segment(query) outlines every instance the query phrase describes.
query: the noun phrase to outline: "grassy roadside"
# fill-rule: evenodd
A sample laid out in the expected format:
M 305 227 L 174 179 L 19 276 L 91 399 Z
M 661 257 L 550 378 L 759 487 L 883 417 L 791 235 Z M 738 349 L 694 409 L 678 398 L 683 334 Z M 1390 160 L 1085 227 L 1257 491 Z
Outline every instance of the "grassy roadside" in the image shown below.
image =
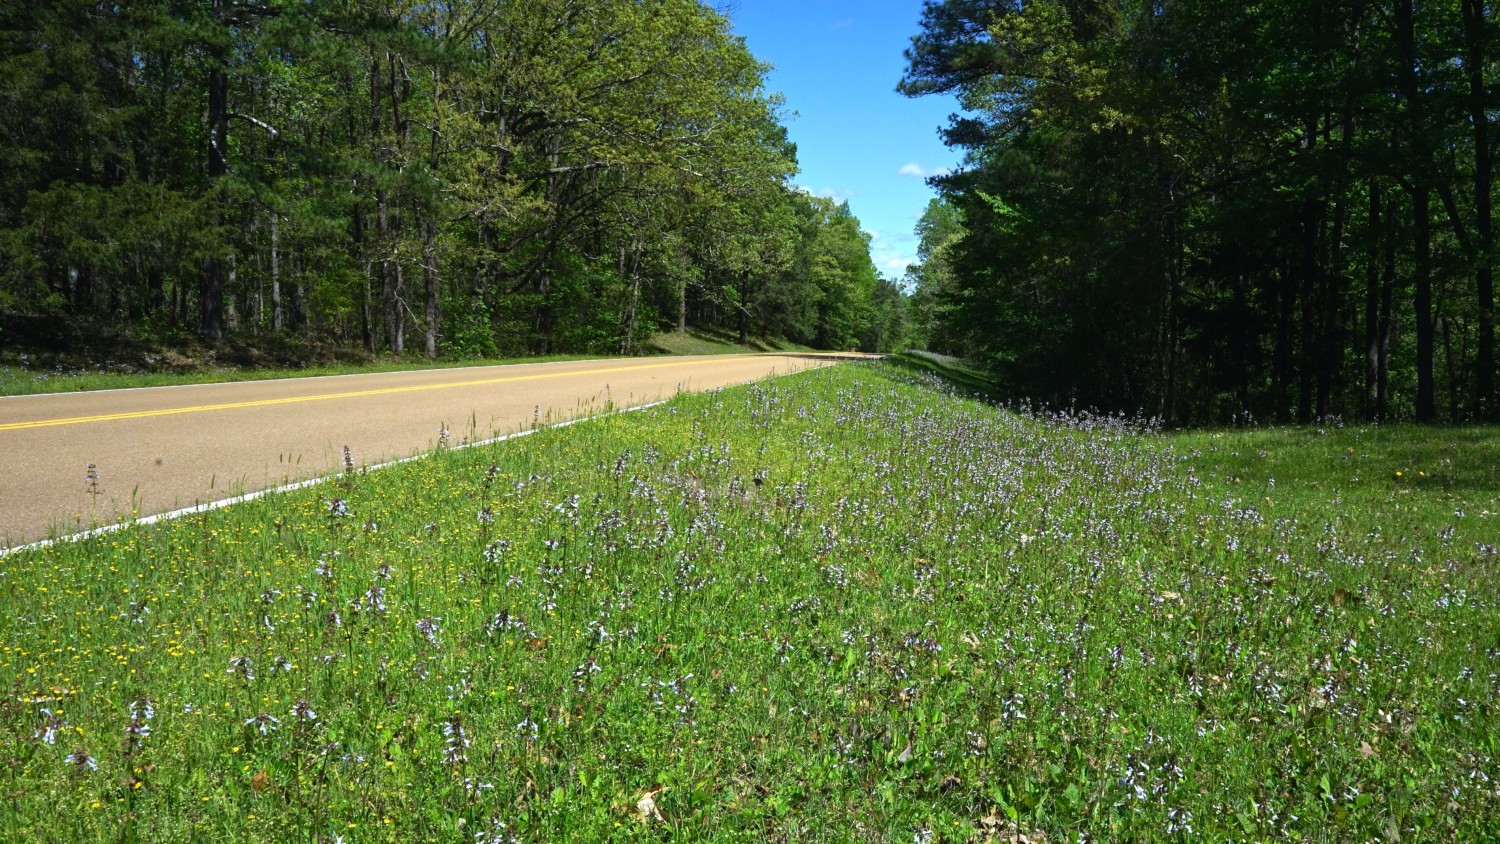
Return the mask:
M 297 349 L 290 356 L 314 361 L 304 365 L 266 366 L 250 363 L 222 363 L 206 349 L 196 358 L 170 352 L 131 350 L 122 355 L 95 349 L 90 363 L 81 362 L 85 356 L 47 357 L 43 360 L 12 351 L 0 354 L 0 397 L 148 387 L 435 369 L 610 358 L 619 356 L 591 354 L 432 361 L 417 357 L 368 356 L 343 350 Z M 744 346 L 722 336 L 694 331 L 682 336 L 671 332 L 656 335 L 648 345 L 648 353 L 678 355 L 742 354 L 775 351 L 808 351 L 812 349 L 781 341 L 755 340 Z M 251 361 L 267 356 L 257 350 L 236 349 L 224 357 L 232 360 Z M 130 358 L 131 363 L 118 362 L 115 357 Z
M 933 378 L 884 364 L 851 364 L 704 395 L 492 446 L 458 451 L 166 524 L 0 558 L 0 662 L 12 678 L 0 707 L 0 836 L 7 840 L 470 841 L 723 840 L 1001 841 L 1492 840 L 1500 805 L 1500 617 L 1495 600 L 1498 434 L 1475 430 L 1451 447 L 1427 432 L 1396 428 L 1162 434 L 1087 416 L 1023 417 L 957 396 Z
M 812 352 L 813 348 L 774 338 L 752 338 L 748 344 L 739 344 L 735 335 L 725 332 L 711 332 L 693 329 L 685 333 L 664 332 L 654 335 L 648 343 L 648 347 L 655 352 L 674 355 L 698 355 L 779 352 Z
M 988 375 L 968 365 L 960 359 L 923 351 L 906 351 L 889 356 L 887 360 L 894 364 L 915 372 L 936 374 L 961 389 L 981 398 L 990 394 L 995 390 L 996 384 Z
M 0 396 L 30 395 L 210 383 L 223 383 L 308 377 L 455 368 L 594 359 L 600 359 L 599 355 L 551 355 L 537 357 L 444 361 L 404 358 L 389 358 L 360 363 L 314 365 L 300 368 L 267 368 L 203 365 L 182 371 L 133 372 L 127 371 L 110 371 L 106 368 L 43 371 L 0 365 Z

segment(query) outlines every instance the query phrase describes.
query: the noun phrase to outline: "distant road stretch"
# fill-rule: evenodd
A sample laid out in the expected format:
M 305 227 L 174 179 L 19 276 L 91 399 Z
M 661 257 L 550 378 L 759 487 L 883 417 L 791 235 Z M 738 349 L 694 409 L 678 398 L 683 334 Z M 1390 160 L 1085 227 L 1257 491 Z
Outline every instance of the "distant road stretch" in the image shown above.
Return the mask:
M 529 427 L 537 413 L 554 422 L 601 410 L 609 400 L 619 409 L 669 398 L 680 390 L 706 390 L 830 364 L 847 356 L 790 354 L 683 357 L 545 363 L 0 398 L 0 549 L 110 523 L 174 510 L 341 471 L 346 444 L 357 464 L 372 464 L 415 454 L 435 445 L 444 426 L 452 443 L 489 438 Z M 89 463 L 99 475 L 95 486 L 88 479 Z

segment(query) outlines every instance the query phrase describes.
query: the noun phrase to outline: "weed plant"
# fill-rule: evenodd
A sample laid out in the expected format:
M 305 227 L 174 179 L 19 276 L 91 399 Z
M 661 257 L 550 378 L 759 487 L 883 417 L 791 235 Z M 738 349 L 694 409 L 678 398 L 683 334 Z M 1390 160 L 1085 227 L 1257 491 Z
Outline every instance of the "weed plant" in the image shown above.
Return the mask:
M 1484 430 L 1448 435 L 1375 428 L 1171 435 L 1115 418 L 1011 412 L 957 397 L 933 377 L 881 364 L 851 364 L 673 402 L 491 446 L 459 450 L 210 513 L 0 558 L 0 659 L 7 685 L 0 707 L 0 838 L 9 841 L 1050 841 L 1494 841 L 1500 812 L 1500 619 L 1496 610 L 1496 435 Z

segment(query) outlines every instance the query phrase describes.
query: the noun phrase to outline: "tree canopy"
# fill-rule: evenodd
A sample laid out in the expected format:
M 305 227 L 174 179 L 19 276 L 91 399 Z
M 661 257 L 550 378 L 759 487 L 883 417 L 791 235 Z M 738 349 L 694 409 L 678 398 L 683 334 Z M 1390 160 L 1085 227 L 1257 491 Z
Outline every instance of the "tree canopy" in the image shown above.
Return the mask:
M 856 220 L 791 186 L 797 155 L 782 126 L 780 100 L 764 88 L 766 70 L 718 12 L 696 0 L 463 0 L 447 3 L 256 0 L 143 0 L 126 4 L 22 0 L 0 7 L 0 311 L 91 315 L 145 328 L 189 328 L 216 342 L 228 332 L 295 332 L 379 351 L 485 355 L 559 351 L 634 352 L 646 336 L 664 326 L 714 326 L 842 346 L 896 341 L 901 326 L 872 324 L 895 314 L 875 301 L 874 271 Z
M 946 129 L 946 139 L 967 155 L 963 171 L 938 180 L 944 198 L 924 220 L 922 263 L 913 269 L 915 319 L 935 344 L 974 349 L 1018 395 L 1154 414 L 1176 421 L 1258 418 L 1309 420 L 1333 415 L 1458 420 L 1496 416 L 1492 212 L 1496 105 L 1493 8 L 1477 0 L 1255 3 L 1169 0 L 927 0 L 900 89 L 911 96 L 951 91 L 965 109 Z

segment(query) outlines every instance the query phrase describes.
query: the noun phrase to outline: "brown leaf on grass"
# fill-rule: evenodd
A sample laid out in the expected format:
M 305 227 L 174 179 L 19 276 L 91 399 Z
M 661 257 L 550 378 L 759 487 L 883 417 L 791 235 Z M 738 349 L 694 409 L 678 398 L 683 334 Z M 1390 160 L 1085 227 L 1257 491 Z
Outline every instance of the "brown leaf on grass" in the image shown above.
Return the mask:
M 253 775 L 251 782 L 252 789 L 255 794 L 259 794 L 265 791 L 271 787 L 271 781 L 266 769 L 262 769 Z
M 1368 759 L 1378 754 L 1377 751 L 1366 741 L 1362 741 L 1358 749 L 1358 751 L 1363 759 Z
M 985 844 L 1049 844 L 1049 839 L 1043 831 L 1025 830 L 1013 821 L 1000 815 L 997 808 L 992 808 L 990 814 L 979 821 L 979 835 L 977 839 Z

